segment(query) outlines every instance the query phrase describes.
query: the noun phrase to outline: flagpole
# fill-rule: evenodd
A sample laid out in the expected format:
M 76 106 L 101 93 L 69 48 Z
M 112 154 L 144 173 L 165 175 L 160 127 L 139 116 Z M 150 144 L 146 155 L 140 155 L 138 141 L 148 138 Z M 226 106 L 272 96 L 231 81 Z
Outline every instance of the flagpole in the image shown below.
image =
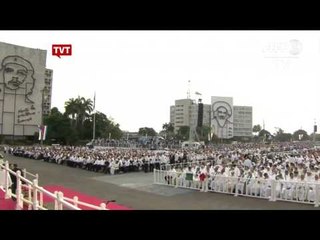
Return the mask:
M 44 106 L 45 94 L 47 94 L 47 91 L 45 86 L 41 91 L 41 119 L 41 123 L 39 131 L 40 142 L 41 148 L 43 145 L 43 141 L 45 140 L 45 136 L 44 133 L 45 135 L 44 122 L 44 117 L 43 112 Z
M 93 109 L 94 113 L 93 118 L 93 142 L 95 139 L 95 133 L 96 123 L 95 125 L 96 117 L 95 105 L 96 97 L 96 93 L 94 93 L 94 105 Z

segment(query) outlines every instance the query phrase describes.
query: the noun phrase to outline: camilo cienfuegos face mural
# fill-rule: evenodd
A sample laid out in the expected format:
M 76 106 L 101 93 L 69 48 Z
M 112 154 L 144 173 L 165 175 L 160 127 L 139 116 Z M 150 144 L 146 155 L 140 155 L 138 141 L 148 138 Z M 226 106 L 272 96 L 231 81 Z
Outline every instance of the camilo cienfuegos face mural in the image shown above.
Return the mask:
M 223 138 L 227 139 L 233 137 L 233 109 L 232 98 L 213 97 L 212 102 L 212 128 L 214 132 L 219 138 Z
M 230 120 L 230 119 L 232 115 L 232 109 L 230 105 L 226 102 L 220 101 L 213 103 L 213 119 L 218 123 L 219 127 L 223 128 L 225 127 L 227 123 L 232 123 Z

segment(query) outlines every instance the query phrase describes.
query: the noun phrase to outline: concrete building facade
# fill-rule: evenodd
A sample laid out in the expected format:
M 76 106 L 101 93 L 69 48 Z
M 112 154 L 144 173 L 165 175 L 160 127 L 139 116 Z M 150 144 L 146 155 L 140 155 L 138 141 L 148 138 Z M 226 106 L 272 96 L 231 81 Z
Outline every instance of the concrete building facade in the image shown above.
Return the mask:
M 234 130 L 233 135 L 239 137 L 252 137 L 252 107 L 250 106 L 234 106 L 234 122 L 233 127 L 234 125 Z
M 5 136 L 33 136 L 42 122 L 43 114 L 48 114 L 51 108 L 52 80 L 53 71 L 46 68 L 46 59 L 47 51 L 14 45 L 0 42 L 0 60 L 1 64 L 0 69 L 0 135 Z M 43 91 L 46 87 L 48 91 Z
M 175 100 L 175 104 L 174 106 L 170 106 L 170 123 L 173 123 L 175 131 L 176 132 L 178 131 L 180 127 L 184 126 L 188 126 L 195 127 L 197 123 L 197 105 L 194 100 L 188 99 L 178 99 L 180 100 Z
M 203 126 L 211 126 L 211 133 L 216 135 L 219 139 L 230 139 L 234 137 L 252 137 L 252 119 L 253 115 L 251 106 L 233 106 L 233 97 L 225 97 L 211 96 L 211 104 L 203 104 Z M 195 130 L 198 120 L 198 104 L 195 100 L 189 99 L 182 99 L 174 101 L 176 105 L 170 106 L 170 122 L 174 125 L 176 134 L 181 126 L 188 126 Z
M 52 88 L 52 84 L 53 70 L 49 69 L 46 69 L 45 73 L 44 84 L 44 90 L 48 92 L 43 96 L 43 116 L 45 116 L 49 115 L 51 108 L 51 104 Z
M 190 126 L 194 129 L 196 128 L 198 119 L 198 104 L 195 100 L 189 99 L 181 99 L 179 100 L 175 100 L 175 105 L 171 106 L 170 107 L 170 123 L 172 123 L 173 124 L 175 128 L 175 132 L 177 132 L 181 126 Z M 203 104 L 203 125 L 206 126 L 210 126 L 211 106 L 210 104 Z

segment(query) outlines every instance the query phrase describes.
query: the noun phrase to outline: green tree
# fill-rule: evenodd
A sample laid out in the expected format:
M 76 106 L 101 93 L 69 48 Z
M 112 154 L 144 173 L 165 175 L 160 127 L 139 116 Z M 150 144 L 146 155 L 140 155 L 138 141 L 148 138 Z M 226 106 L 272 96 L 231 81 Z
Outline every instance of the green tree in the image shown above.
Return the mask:
M 298 130 L 293 133 L 293 140 L 298 141 L 305 141 L 310 139 L 310 138 L 306 131 L 301 129 Z
M 259 133 L 259 135 L 258 135 L 260 139 L 260 140 L 265 141 L 267 141 L 271 140 L 272 136 L 270 132 L 264 129 L 262 129 Z
M 162 128 L 163 130 L 161 131 L 161 135 L 166 137 L 167 138 L 172 138 L 174 135 L 174 127 L 173 123 L 167 123 L 163 124 Z
M 83 97 L 78 96 L 76 99 L 72 98 L 65 102 L 65 113 L 67 116 L 71 116 L 72 122 L 73 127 L 75 121 L 75 126 L 78 130 L 82 128 L 83 126 L 84 121 L 89 117 L 93 109 L 93 103 L 91 99 L 86 99 Z
M 139 135 L 144 136 L 156 136 L 157 134 L 157 132 L 152 128 L 146 127 L 142 127 L 144 128 L 139 128 L 139 132 L 138 130 Z
M 90 99 L 86 99 L 83 97 L 78 97 L 80 103 L 79 106 L 79 122 L 82 126 L 84 122 L 87 118 L 89 118 L 90 114 L 93 110 L 93 101 Z
M 109 138 L 109 134 L 112 139 L 119 139 L 121 138 L 123 133 L 122 132 L 120 128 L 119 124 L 116 124 L 107 118 L 107 116 L 103 113 L 97 111 L 96 113 L 95 120 L 95 126 L 96 124 L 95 131 L 95 137 L 98 138 Z M 94 114 L 92 114 L 85 120 L 84 125 L 84 135 L 85 139 L 92 139 L 93 135 L 93 122 Z
M 75 127 L 77 116 L 77 110 L 78 100 L 73 98 L 70 98 L 69 100 L 65 102 L 65 113 L 64 113 L 66 116 L 71 118 L 71 126 Z
M 254 125 L 253 128 L 252 132 L 253 131 L 255 133 L 257 133 L 261 131 L 261 127 L 258 123 L 258 125 Z
M 258 137 L 259 135 L 259 137 L 263 137 L 267 135 L 268 136 L 272 134 L 268 131 L 264 129 L 262 129 L 259 133 Z
M 174 127 L 173 123 L 164 123 L 162 127 L 162 129 L 166 131 L 167 132 L 174 132 Z
M 83 97 L 78 96 L 76 99 L 72 98 L 65 102 L 65 115 L 70 117 L 71 115 L 71 123 L 72 127 L 76 129 L 79 134 L 81 139 L 85 138 L 85 134 L 86 130 L 84 130 L 84 124 L 85 120 L 89 118 L 91 113 L 93 109 L 93 103 L 91 99 L 86 99 Z
M 189 139 L 189 137 L 190 127 L 188 126 L 181 126 L 178 131 L 176 135 L 177 140 L 183 140 L 185 141 Z
M 62 114 L 55 106 L 54 108 L 52 108 L 50 113 L 49 116 L 45 117 L 44 120 L 44 124 L 47 125 L 47 133 L 46 142 L 48 143 L 52 142 L 56 143 L 69 144 L 75 144 L 79 139 L 79 137 L 76 131 L 71 127 L 70 120 L 67 116 Z
M 278 130 L 275 135 L 274 139 L 275 141 L 284 142 L 288 142 L 292 140 L 292 134 L 290 133 L 285 133 L 283 129 L 279 128 L 277 128 Z
M 209 134 L 211 131 L 211 127 L 203 125 L 202 127 L 197 127 L 197 129 L 196 130 L 199 137 L 199 140 L 202 141 L 208 142 L 208 138 Z
M 316 132 L 315 137 L 315 141 L 320 141 L 320 134 L 317 134 Z M 313 140 L 313 137 L 314 133 L 310 134 L 310 140 Z
M 57 108 L 52 108 L 49 116 L 44 118 L 44 122 L 47 126 L 47 135 L 48 143 L 52 138 L 57 142 L 65 144 L 76 144 L 81 143 L 80 140 L 91 140 L 93 136 L 93 113 L 92 115 L 93 107 L 93 103 L 91 99 L 87 99 L 83 97 L 78 96 L 77 98 L 71 98 L 65 102 L 65 111 L 63 115 Z M 123 134 L 119 124 L 115 123 L 113 119 L 108 119 L 104 113 L 100 112 L 96 112 L 95 118 L 96 130 L 96 138 L 108 138 L 109 134 L 114 139 L 120 139 Z

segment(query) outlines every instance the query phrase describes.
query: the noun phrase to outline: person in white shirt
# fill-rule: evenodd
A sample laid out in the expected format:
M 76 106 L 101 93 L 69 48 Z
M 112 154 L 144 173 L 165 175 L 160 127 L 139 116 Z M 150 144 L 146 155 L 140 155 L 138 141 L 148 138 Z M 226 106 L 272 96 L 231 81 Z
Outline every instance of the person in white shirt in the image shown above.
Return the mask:
M 243 165 L 249 168 L 250 170 L 252 167 L 252 161 L 247 157 L 244 162 Z
M 309 189 L 307 199 L 310 202 L 314 202 L 316 197 L 316 185 L 319 185 L 320 184 L 319 177 L 318 175 L 315 175 L 313 181 L 311 182 L 313 183 L 309 185 Z M 320 186 L 318 186 L 319 191 L 320 190 Z M 317 196 L 318 198 L 320 197 L 318 196 Z
M 297 188 L 297 197 L 299 201 L 304 201 L 306 198 L 307 193 L 308 189 L 306 189 L 306 183 L 305 176 L 303 173 L 300 177 L 300 180 L 298 181 Z
M 261 196 L 263 197 L 267 197 L 268 199 L 271 195 L 271 181 L 272 181 L 269 176 L 268 173 L 264 173 L 264 180 L 262 181 L 261 188 Z
M 185 187 L 190 188 L 193 181 L 193 176 L 194 174 L 190 166 L 185 170 L 185 175 L 186 177 L 184 182 L 185 186 Z
M 313 182 L 314 178 L 314 176 L 312 176 L 312 173 L 309 169 L 307 172 L 307 176 L 305 177 L 305 181 L 309 183 L 309 182 Z
M 263 174 L 262 172 L 258 172 L 258 175 L 256 176 L 255 177 L 253 173 L 249 183 L 247 185 L 248 193 L 251 195 L 258 196 L 260 195 L 262 180 L 263 182 Z

